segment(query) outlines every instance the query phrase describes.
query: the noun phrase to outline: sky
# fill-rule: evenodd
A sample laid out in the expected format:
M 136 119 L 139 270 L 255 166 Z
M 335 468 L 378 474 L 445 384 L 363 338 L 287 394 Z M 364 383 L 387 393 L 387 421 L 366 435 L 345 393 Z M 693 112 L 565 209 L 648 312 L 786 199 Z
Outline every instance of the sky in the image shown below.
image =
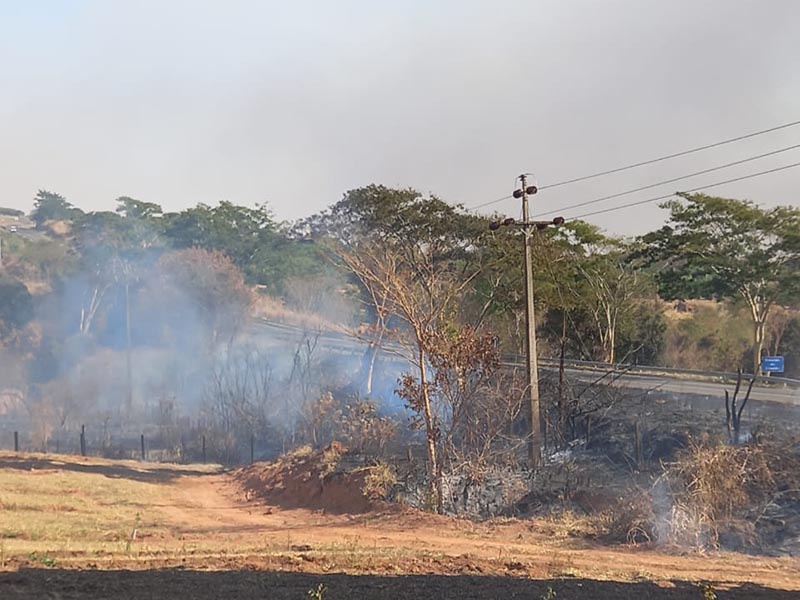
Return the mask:
M 373 183 L 413 188 L 471 208 L 512 193 L 517 175 L 528 171 L 541 186 L 800 120 L 800 3 L 795 0 L 447 0 L 282 2 L 233 0 L 0 0 L 0 205 L 29 210 L 38 188 L 58 192 L 85 210 L 114 210 L 116 198 L 123 195 L 161 204 L 168 211 L 225 200 L 247 205 L 267 202 L 279 220 L 294 220 L 314 213 L 339 200 L 346 190 Z M 757 138 L 610 176 L 542 191 L 531 199 L 535 215 L 800 143 L 800 125 Z M 764 205 L 800 204 L 800 167 L 708 190 L 717 195 L 749 199 Z M 566 217 L 799 162 L 799 149 L 714 173 L 563 213 Z M 612 233 L 630 236 L 662 225 L 667 213 L 651 203 L 587 218 Z M 519 216 L 519 202 L 509 198 L 481 209 Z

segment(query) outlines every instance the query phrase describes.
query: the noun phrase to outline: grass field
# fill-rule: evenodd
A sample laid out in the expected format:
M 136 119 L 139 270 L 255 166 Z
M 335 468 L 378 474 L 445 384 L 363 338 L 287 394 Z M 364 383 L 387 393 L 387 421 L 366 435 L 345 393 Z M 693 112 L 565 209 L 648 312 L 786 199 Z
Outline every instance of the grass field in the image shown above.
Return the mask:
M 405 510 L 393 510 L 358 515 L 336 514 L 246 502 L 230 475 L 217 468 L 160 465 L 49 455 L 0 455 L 0 598 L 353 598 L 492 598 L 501 597 L 558 600 L 573 598 L 712 598 L 800 598 L 799 561 L 792 558 L 745 557 L 740 555 L 668 553 L 646 548 L 605 547 L 578 533 L 579 524 L 508 520 L 474 523 Z

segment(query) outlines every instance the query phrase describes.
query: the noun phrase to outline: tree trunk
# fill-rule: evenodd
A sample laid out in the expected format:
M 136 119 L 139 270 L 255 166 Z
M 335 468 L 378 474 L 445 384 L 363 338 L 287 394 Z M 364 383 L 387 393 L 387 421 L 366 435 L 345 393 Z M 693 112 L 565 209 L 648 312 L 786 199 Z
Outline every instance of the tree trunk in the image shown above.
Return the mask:
M 436 512 L 442 513 L 442 499 L 439 493 L 439 482 L 441 475 L 438 465 L 436 443 L 436 430 L 434 425 L 427 379 L 425 359 L 425 352 L 422 346 L 422 341 L 418 338 L 419 350 L 420 392 L 422 396 L 423 413 L 426 429 L 426 439 L 428 459 L 429 493 L 431 499 L 435 499 L 436 505 Z
M 566 311 L 562 311 L 562 331 L 560 343 L 559 370 L 558 397 L 558 430 L 562 446 L 566 446 L 567 438 L 566 428 L 567 416 L 567 407 L 565 395 L 565 356 L 567 340 L 567 332 Z
M 616 340 L 615 331 L 615 325 L 610 325 L 608 339 L 609 337 L 608 359 L 608 363 L 613 365 L 616 357 L 615 352 L 615 344 Z
M 754 369 L 753 371 L 755 375 L 762 375 L 761 363 L 764 344 L 764 338 L 765 320 L 755 322 L 754 333 L 753 358 L 754 362 Z

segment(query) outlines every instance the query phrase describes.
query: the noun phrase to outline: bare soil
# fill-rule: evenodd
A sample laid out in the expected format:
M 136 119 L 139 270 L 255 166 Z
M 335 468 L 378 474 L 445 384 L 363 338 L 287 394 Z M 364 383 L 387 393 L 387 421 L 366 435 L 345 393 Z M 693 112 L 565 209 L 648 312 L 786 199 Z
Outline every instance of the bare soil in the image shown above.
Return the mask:
M 549 589 L 558 594 L 553 599 L 704 598 L 698 582 L 710 582 L 718 599 L 800 598 L 800 561 L 796 558 L 762 558 L 729 553 L 704 554 L 671 552 L 644 547 L 606 547 L 588 538 L 574 526 L 539 520 L 494 520 L 480 524 L 396 508 L 355 514 L 285 506 L 248 495 L 235 474 L 188 468 L 44 457 L 0 455 L 0 474 L 8 487 L 28 485 L 29 495 L 48 478 L 75 472 L 105 486 L 124 481 L 131 487 L 133 508 L 147 511 L 132 538 L 117 549 L 91 550 L 82 547 L 76 531 L 65 532 L 66 540 L 42 537 L 35 553 L 20 554 L 24 538 L 4 540 L 0 569 L 0 598 L 57 598 L 61 599 L 130 598 L 306 598 L 322 584 L 324 599 L 345 598 L 548 598 Z M 4 503 L 0 489 L 0 532 L 8 521 L 21 518 L 21 506 Z M 97 512 L 107 509 L 98 501 Z

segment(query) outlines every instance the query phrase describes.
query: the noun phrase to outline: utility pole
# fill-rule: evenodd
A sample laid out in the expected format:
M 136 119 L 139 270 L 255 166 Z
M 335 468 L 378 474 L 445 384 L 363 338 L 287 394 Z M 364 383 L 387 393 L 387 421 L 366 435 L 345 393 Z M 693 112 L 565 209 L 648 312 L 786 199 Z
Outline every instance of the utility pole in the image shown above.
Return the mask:
M 535 324 L 535 312 L 533 288 L 532 255 L 532 242 L 533 228 L 529 221 L 529 208 L 527 182 L 527 178 L 524 174 L 520 175 L 521 189 L 515 190 L 514 197 L 521 191 L 524 249 L 525 289 L 526 309 L 526 362 L 529 393 L 531 433 L 529 447 L 529 459 L 532 467 L 538 466 L 541 460 L 543 435 L 539 391 L 537 350 Z M 536 193 L 536 188 L 532 186 L 532 192 Z
M 522 222 L 518 223 L 512 218 L 490 224 L 490 230 L 497 230 L 501 226 L 512 226 L 517 225 L 522 228 L 524 245 L 524 255 L 526 316 L 526 359 L 530 424 L 531 428 L 529 446 L 529 460 L 532 467 L 538 466 L 542 459 L 542 441 L 544 436 L 543 423 L 539 391 L 538 365 L 533 281 L 532 248 L 534 232 L 545 229 L 549 226 L 557 226 L 564 223 L 564 217 L 557 217 L 550 221 L 530 221 L 528 196 L 536 194 L 538 190 L 536 186 L 527 186 L 527 174 L 521 174 L 518 178 L 522 186 L 513 192 L 513 197 L 522 201 Z

